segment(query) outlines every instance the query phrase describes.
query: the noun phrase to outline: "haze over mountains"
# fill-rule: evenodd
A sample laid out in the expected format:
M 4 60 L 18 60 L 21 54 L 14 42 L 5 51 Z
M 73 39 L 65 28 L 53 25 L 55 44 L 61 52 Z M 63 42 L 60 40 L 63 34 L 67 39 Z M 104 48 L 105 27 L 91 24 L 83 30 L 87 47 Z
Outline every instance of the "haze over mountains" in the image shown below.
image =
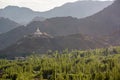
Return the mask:
M 7 18 L 0 17 L 0 34 L 3 33 L 4 33 L 13 29 L 19 26 L 19 24 Z
M 98 12 L 106 7 L 111 4 L 112 4 L 112 1 L 104 1 L 106 2 L 100 1 L 91 1 L 87 0 L 89 1 L 76 1 L 78 2 L 64 4 L 63 6 L 57 7 L 48 11 L 44 12 L 40 12 L 32 11 L 31 9 L 22 7 L 22 8 L 15 6 L 9 6 L 3 9 L 0 9 L 0 17 L 3 17 L 8 18 L 12 20 L 17 22 L 18 23 L 25 24 L 31 21 L 33 18 L 38 16 L 41 17 L 49 18 L 54 17 L 59 17 L 70 16 L 74 17 L 81 18 L 92 15 Z
M 30 53 L 34 51 L 38 51 L 39 49 L 44 51 L 44 50 L 46 51 L 50 49 L 53 50 L 62 50 L 66 48 L 73 49 L 90 49 L 104 47 L 109 46 L 111 45 L 116 46 L 120 45 L 120 37 L 119 39 L 120 31 L 120 12 L 119 10 L 120 6 L 120 2 L 119 0 L 115 0 L 114 3 L 103 10 L 91 16 L 81 19 L 76 18 L 68 16 L 69 17 L 56 17 L 47 19 L 43 21 L 33 21 L 25 26 L 21 26 L 14 29 L 5 33 L 0 35 L 0 48 L 2 53 L 11 54 L 11 52 L 16 53 L 22 53 L 26 52 Z M 42 32 L 45 32 L 49 34 L 50 35 L 54 36 L 54 38 L 50 38 L 48 37 L 43 40 L 44 38 L 43 37 L 39 37 L 35 38 L 36 37 L 30 37 L 28 35 L 35 32 L 37 27 L 39 27 Z M 48 45 L 46 47 L 46 44 L 50 44 Z M 33 48 L 34 46 L 34 50 L 32 50 Z M 28 36 L 28 37 L 24 37 L 26 36 Z M 26 46 L 30 45 L 29 46 L 29 47 Z M 17 44 L 20 43 L 19 45 Z M 24 52 L 19 52 L 22 51 Z M 44 41 L 46 42 L 43 42 Z
M 119 19 L 120 13 L 119 9 L 120 5 L 119 0 L 116 0 L 113 4 L 103 10 L 98 13 L 94 15 L 80 20 L 81 26 L 86 26 L 84 27 L 88 29 L 89 30 L 84 32 L 88 33 L 86 34 L 91 34 L 89 31 L 92 31 L 93 34 L 97 35 L 101 34 L 106 35 L 111 34 L 109 33 L 114 32 L 119 29 L 120 29 L 120 22 L 119 24 L 120 20 L 120 17 Z

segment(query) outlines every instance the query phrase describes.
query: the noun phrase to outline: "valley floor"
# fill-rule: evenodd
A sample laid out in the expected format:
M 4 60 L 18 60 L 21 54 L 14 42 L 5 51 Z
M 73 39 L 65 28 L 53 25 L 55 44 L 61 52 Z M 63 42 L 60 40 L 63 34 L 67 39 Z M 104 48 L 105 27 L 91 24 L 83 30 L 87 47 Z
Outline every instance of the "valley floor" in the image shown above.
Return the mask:
M 101 49 L 90 50 L 84 51 L 74 50 L 69 52 L 68 50 L 64 50 L 60 55 L 57 51 L 51 54 L 46 54 L 40 55 L 36 54 L 26 57 L 18 57 L 14 60 L 10 60 L 2 59 L 0 61 L 0 80 L 120 80 L 120 47 L 109 47 L 111 48 Z

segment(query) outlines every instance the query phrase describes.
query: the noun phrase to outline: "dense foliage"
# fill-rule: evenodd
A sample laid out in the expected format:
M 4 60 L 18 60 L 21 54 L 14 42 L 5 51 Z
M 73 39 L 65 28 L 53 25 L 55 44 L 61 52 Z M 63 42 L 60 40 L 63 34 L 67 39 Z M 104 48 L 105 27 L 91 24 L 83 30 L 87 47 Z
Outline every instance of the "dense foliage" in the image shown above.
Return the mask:
M 19 57 L 14 60 L 10 60 L 2 59 L 0 61 L 0 80 L 120 80 L 120 47 L 109 47 L 111 48 L 101 49 L 89 50 L 85 51 L 73 50 L 72 51 L 64 50 L 61 55 L 57 51 L 52 54 L 46 54 L 40 55 L 36 54 L 23 58 L 25 57 Z

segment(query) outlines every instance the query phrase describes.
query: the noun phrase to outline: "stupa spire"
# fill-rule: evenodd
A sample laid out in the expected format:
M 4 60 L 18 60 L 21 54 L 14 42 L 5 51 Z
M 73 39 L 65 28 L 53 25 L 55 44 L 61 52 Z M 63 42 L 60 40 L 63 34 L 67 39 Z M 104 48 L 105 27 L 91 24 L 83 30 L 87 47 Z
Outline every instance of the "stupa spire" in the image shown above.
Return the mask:
M 40 31 L 39 26 L 34 34 L 35 35 L 41 35 L 44 34 Z
M 33 37 L 37 37 L 48 38 L 48 37 L 52 38 L 53 37 L 48 34 L 44 32 L 41 32 L 39 28 L 39 26 L 33 34 Z

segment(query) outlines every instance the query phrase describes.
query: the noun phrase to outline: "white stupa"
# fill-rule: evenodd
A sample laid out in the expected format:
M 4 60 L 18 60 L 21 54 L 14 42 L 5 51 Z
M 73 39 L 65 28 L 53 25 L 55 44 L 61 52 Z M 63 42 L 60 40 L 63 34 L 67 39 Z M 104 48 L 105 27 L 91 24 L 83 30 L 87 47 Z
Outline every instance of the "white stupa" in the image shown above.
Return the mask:
M 43 35 L 43 34 L 38 27 L 35 33 L 34 31 L 34 35 L 37 36 Z
M 36 31 L 33 33 L 33 37 L 39 37 L 48 38 L 48 37 L 52 38 L 53 37 L 48 34 L 44 32 L 42 33 L 39 28 L 39 26 Z

